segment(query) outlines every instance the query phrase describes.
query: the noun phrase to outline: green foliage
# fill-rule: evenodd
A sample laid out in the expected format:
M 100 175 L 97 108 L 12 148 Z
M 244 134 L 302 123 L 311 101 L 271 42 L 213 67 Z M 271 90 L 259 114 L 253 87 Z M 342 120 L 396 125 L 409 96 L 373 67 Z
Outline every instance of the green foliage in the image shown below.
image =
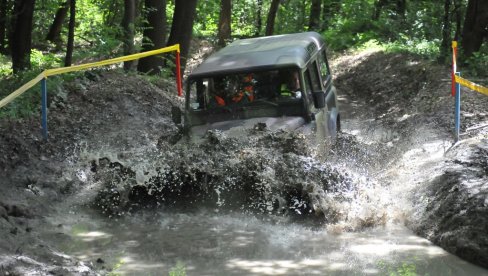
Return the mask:
M 61 58 L 53 54 L 45 54 L 37 50 L 33 50 L 31 54 L 31 63 L 32 67 L 30 70 L 22 71 L 15 75 L 12 74 L 11 66 L 10 62 L 1 63 L 0 68 L 0 99 L 4 98 L 31 80 L 35 78 L 43 71 L 47 69 L 60 67 Z M 11 118 L 23 118 L 31 116 L 40 111 L 41 95 L 41 89 L 39 83 L 10 103 L 0 109 L 0 118 L 4 117 Z M 49 77 L 47 81 L 47 87 L 48 95 L 52 97 L 56 95 L 63 90 L 63 84 L 76 78 L 81 76 L 83 73 L 72 73 Z M 7 60 L 5 56 L 0 56 L 0 61 Z
M 123 274 L 116 272 L 116 270 L 117 270 L 125 264 L 125 263 L 124 259 L 120 258 L 118 262 L 113 266 L 112 271 L 107 274 L 109 276 L 118 276 Z
M 383 274 L 391 276 L 414 276 L 418 275 L 417 268 L 415 264 L 416 263 L 406 262 L 402 262 L 401 264 L 397 264 L 391 265 L 383 261 L 379 261 L 377 265 L 383 272 Z M 429 274 L 424 274 L 427 275 Z
M 48 69 L 58 67 L 62 64 L 62 56 L 50 53 L 44 53 L 38 50 L 34 49 L 31 52 L 31 54 L 30 59 L 32 68 L 36 68 L 41 69 L 43 68 Z
M 373 22 L 365 21 L 356 21 L 344 18 L 336 22 L 337 26 L 336 28 L 331 28 L 324 32 L 323 34 L 328 44 L 328 47 L 333 50 L 343 50 L 354 47 L 358 47 L 363 44 L 371 40 L 376 40 L 378 37 L 378 29 Z
M 7 57 L 2 55 L 0 55 L 0 77 L 8 76 L 9 75 L 13 73 L 11 60 Z
M 40 86 L 36 85 L 28 91 L 7 105 L 0 109 L 0 118 L 4 117 L 11 118 L 22 118 L 30 116 L 36 111 L 40 110 Z M 38 69 L 31 69 L 33 70 L 24 71 L 16 75 L 12 75 L 4 76 L 0 81 L 0 99 L 2 99 L 17 89 L 21 86 L 37 76 L 42 71 Z M 39 91 L 36 94 L 35 91 Z
M 465 60 L 465 65 L 461 64 L 460 70 L 465 76 L 477 78 L 482 78 L 482 80 L 478 81 L 481 85 L 488 86 L 488 45 L 485 44 L 479 52 L 475 52 L 469 59 Z
M 416 39 L 410 40 L 399 40 L 389 43 L 385 44 L 385 48 L 387 52 L 406 52 L 416 54 L 425 58 L 434 60 L 439 54 L 439 46 L 438 46 L 440 42 L 438 40 L 430 41 L 423 39 L 422 40 Z
M 216 37 L 218 28 L 220 5 L 219 1 L 199 1 L 197 4 L 197 9 L 196 18 L 194 26 L 194 32 L 196 36 L 203 37 Z
M 183 263 L 179 261 L 178 261 L 175 267 L 172 268 L 169 273 L 169 276 L 186 276 L 186 269 Z

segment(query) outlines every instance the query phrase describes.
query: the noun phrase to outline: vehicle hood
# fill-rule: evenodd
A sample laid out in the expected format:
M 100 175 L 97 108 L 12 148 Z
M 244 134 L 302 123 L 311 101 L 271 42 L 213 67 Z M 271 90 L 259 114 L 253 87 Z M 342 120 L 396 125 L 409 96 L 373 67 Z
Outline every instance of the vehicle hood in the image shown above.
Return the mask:
M 211 123 L 204 125 L 194 126 L 189 129 L 189 136 L 195 142 L 203 138 L 209 130 L 219 130 L 225 133 L 227 137 L 240 137 L 249 135 L 248 130 L 256 128 L 263 128 L 270 131 L 282 130 L 289 131 L 293 131 L 303 126 L 306 122 L 303 117 L 295 116 L 286 116 L 282 117 L 267 117 L 247 119 L 233 120 Z

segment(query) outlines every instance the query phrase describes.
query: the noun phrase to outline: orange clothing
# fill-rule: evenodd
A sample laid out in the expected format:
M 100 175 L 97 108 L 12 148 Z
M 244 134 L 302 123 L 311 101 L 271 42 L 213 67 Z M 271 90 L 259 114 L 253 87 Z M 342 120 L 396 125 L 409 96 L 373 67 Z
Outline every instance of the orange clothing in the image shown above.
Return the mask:
M 226 105 L 225 101 L 222 97 L 218 96 L 215 96 L 215 99 L 218 106 L 224 106 Z

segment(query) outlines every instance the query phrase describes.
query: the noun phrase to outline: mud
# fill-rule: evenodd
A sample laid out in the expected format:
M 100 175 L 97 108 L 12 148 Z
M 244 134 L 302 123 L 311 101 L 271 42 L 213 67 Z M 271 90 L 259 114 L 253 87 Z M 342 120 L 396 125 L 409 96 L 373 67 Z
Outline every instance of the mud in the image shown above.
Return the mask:
M 95 259 L 87 263 L 63 254 L 46 239 L 57 240 L 40 234 L 39 229 L 63 227 L 49 224 L 44 217 L 57 214 L 57 209 L 73 206 L 92 208 L 113 219 L 137 216 L 140 209 L 189 210 L 205 207 L 214 212 L 239 212 L 280 220 L 300 220 L 325 225 L 331 232 L 356 231 L 393 222 L 405 223 L 416 232 L 455 254 L 475 263 L 486 266 L 488 210 L 486 179 L 486 132 L 482 129 L 468 130 L 488 120 L 488 114 L 481 112 L 487 105 L 487 100 L 471 92 L 464 93 L 465 106 L 463 131 L 470 142 L 458 145 L 450 150 L 452 119 L 449 83 L 441 80 L 449 77 L 447 69 L 423 61 L 413 56 L 372 52 L 341 56 L 334 60 L 336 85 L 342 96 L 344 122 L 348 124 L 326 155 L 308 143 L 306 137 L 295 133 L 275 132 L 257 128 L 241 139 L 226 137 L 225 133 L 210 131 L 202 144 L 174 143 L 179 131 L 170 118 L 171 105 L 181 106 L 172 82 L 160 80 L 154 86 L 139 76 L 124 75 L 119 72 L 96 72 L 68 84 L 51 96 L 49 114 L 50 137 L 47 142 L 41 139 L 38 118 L 0 121 L 0 189 L 0 233 L 5 237 L 0 243 L 0 272 L 15 275 L 34 273 L 80 274 L 93 275 L 100 271 Z M 438 141 L 438 148 L 431 151 L 426 145 Z M 203 56 L 213 49 L 209 46 L 199 53 Z M 428 155 L 440 155 L 427 163 Z
M 384 54 L 380 52 L 364 52 L 353 57 L 346 56 L 336 60 L 335 68 L 339 69 L 336 85 L 349 96 L 350 101 L 360 107 L 351 111 L 355 117 L 354 113 L 367 113 L 373 122 L 369 125 L 379 125 L 387 135 L 380 138 L 385 148 L 373 151 L 380 155 L 384 150 L 388 151 L 381 160 L 389 160 L 388 167 L 381 181 L 389 187 L 400 199 L 396 203 L 405 217 L 405 223 L 415 232 L 454 254 L 481 266 L 487 267 L 488 246 L 487 241 L 488 220 L 486 215 L 488 211 L 487 197 L 488 185 L 486 166 L 488 156 L 486 149 L 487 130 L 484 126 L 488 120 L 485 110 L 488 105 L 488 97 L 462 88 L 462 111 L 461 138 L 466 139 L 455 145 L 453 136 L 454 120 L 454 99 L 449 95 L 450 87 L 447 68 L 423 62 L 413 56 L 401 54 Z

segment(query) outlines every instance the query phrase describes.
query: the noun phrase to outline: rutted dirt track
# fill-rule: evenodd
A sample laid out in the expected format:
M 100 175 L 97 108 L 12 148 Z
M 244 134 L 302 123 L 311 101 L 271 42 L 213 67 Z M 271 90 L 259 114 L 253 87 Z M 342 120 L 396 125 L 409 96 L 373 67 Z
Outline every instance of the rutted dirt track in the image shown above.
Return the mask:
M 488 114 L 482 112 L 488 105 L 488 100 L 472 92 L 465 92 L 463 101 L 465 142 L 451 148 L 452 100 L 448 93 L 447 69 L 432 65 L 408 55 L 365 52 L 336 58 L 332 65 L 343 108 L 344 130 L 327 157 L 318 156 L 301 135 L 286 133 L 273 133 L 257 130 L 245 141 L 230 139 L 218 132 L 209 134 L 208 139 L 194 150 L 181 144 L 173 145 L 177 135 L 177 129 L 170 120 L 170 105 L 181 105 L 175 94 L 172 82 L 161 82 L 158 88 L 139 77 L 107 72 L 70 84 L 66 92 L 52 98 L 50 108 L 50 138 L 48 142 L 41 141 L 38 119 L 0 122 L 0 190 L 0 232 L 4 238 L 0 243 L 0 272 L 13 275 L 33 273 L 48 274 L 94 274 L 107 272 L 102 259 L 84 263 L 60 251 L 52 242 L 61 238 L 42 235 L 40 230 L 51 227 L 62 232 L 64 224 L 50 226 L 46 217 L 56 216 L 60 209 L 74 206 L 95 209 L 114 218 L 134 214 L 149 201 L 166 208 L 206 207 L 238 210 L 278 220 L 311 217 L 314 222 L 327 223 L 329 231 L 356 231 L 394 221 L 405 222 L 411 229 L 453 253 L 480 265 L 488 264 L 488 224 L 487 129 L 466 130 L 488 120 Z M 377 180 L 355 180 L 354 173 L 369 176 Z M 354 202 L 365 202 L 360 214 L 354 208 Z M 381 198 L 379 190 L 387 190 L 390 198 Z M 330 165 L 332 160 L 337 160 L 339 165 Z

